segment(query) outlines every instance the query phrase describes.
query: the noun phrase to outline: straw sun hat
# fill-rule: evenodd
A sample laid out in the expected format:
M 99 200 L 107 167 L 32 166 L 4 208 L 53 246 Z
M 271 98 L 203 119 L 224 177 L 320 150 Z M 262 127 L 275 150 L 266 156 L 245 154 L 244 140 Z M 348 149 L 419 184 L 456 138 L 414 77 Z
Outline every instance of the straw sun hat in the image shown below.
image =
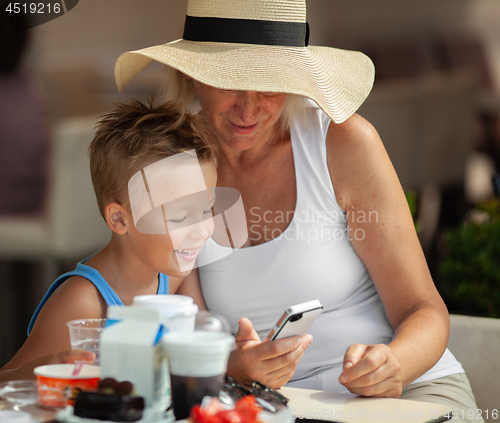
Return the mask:
M 308 46 L 309 30 L 306 20 L 306 0 L 188 0 L 187 13 L 183 38 L 172 42 L 122 54 L 115 64 L 115 78 L 120 93 L 133 78 L 153 60 L 174 68 L 202 83 L 221 89 L 269 92 L 281 92 L 302 95 L 314 100 L 337 124 L 343 122 L 354 113 L 367 97 L 372 87 L 374 78 L 374 67 L 369 58 L 362 53 L 326 47 Z

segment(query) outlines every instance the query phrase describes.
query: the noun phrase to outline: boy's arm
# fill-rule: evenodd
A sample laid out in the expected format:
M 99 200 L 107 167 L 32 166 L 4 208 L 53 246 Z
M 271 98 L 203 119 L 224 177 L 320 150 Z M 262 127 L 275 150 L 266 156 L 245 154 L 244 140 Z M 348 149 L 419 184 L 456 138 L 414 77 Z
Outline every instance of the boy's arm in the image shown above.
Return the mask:
M 57 360 L 57 354 L 71 349 L 69 337 L 69 330 L 66 324 L 69 320 L 88 318 L 101 318 L 106 317 L 107 304 L 93 284 L 85 278 L 75 276 L 70 278 L 59 287 L 47 301 L 41 310 L 29 336 L 15 356 L 0 370 L 0 380 L 4 380 L 30 376 L 33 368 L 37 365 L 46 364 L 42 361 Z
M 23 365 L 17 368 L 11 369 L 2 369 L 0 372 L 0 382 L 12 380 L 20 380 L 33 379 L 34 375 L 33 370 L 38 366 L 50 364 L 61 364 L 81 362 L 88 364 L 92 364 L 95 358 L 95 354 L 91 351 L 79 350 L 70 350 L 38 358 Z
M 169 287 L 170 285 L 170 281 L 173 280 L 172 288 L 175 290 L 170 290 L 171 294 L 175 293 L 176 294 L 185 295 L 189 296 L 193 298 L 195 304 L 197 304 L 200 310 L 208 310 L 204 300 L 202 292 L 199 278 L 198 269 L 194 269 L 191 273 L 182 279 L 183 278 L 177 278 L 169 277 Z

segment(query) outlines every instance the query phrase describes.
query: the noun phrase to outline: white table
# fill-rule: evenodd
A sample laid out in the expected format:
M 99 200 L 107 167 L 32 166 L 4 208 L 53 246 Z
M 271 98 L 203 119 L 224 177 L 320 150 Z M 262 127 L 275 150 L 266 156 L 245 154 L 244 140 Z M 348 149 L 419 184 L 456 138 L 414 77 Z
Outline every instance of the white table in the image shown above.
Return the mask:
M 349 394 L 330 393 L 330 392 L 285 387 L 279 391 L 290 399 L 288 406 L 292 411 L 293 417 L 298 418 L 297 422 L 310 423 L 309 419 L 354 423 L 424 423 L 429 422 L 436 423 L 447 419 L 443 417 L 450 409 L 446 406 L 430 403 L 397 399 L 385 399 L 361 397 Z M 53 421 L 55 412 L 32 406 L 28 406 L 22 410 L 32 413 L 38 421 L 48 423 Z M 11 408 L 6 401 L 0 400 L 0 408 Z
M 321 391 L 284 387 L 279 391 L 290 399 L 288 405 L 297 419 L 309 419 L 356 423 L 409 423 L 440 422 L 448 419 L 444 415 L 451 410 L 448 407 L 432 403 L 398 399 L 359 397 L 348 393 L 344 394 Z

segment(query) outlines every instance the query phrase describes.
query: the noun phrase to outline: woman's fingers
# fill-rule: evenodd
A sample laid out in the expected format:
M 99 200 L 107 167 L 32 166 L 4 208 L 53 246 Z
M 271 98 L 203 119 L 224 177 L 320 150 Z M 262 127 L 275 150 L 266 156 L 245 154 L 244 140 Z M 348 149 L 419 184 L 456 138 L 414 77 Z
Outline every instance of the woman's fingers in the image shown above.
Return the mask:
M 399 398 L 401 394 L 402 388 L 400 383 L 397 379 L 393 378 L 389 378 L 371 386 L 357 387 L 350 387 L 348 388 L 351 393 L 358 395 L 370 397 L 380 397 Z
M 344 385 L 351 392 L 358 395 L 368 396 L 399 397 L 402 391 L 401 367 L 391 348 L 384 344 L 374 345 L 368 345 L 356 344 L 349 348 L 344 361 L 344 370 L 339 379 L 340 383 Z
M 303 336 L 297 336 L 286 338 L 279 340 L 266 342 L 262 343 L 262 347 L 263 347 L 261 359 L 268 362 L 270 367 L 269 370 L 272 371 L 288 365 L 293 358 L 298 361 L 312 341 L 312 335 L 305 335 Z
M 228 366 L 228 374 L 243 383 L 250 384 L 255 380 L 271 387 L 280 387 L 290 379 L 295 371 L 295 367 L 302 357 L 306 349 L 312 340 L 310 334 L 303 337 L 294 337 L 276 341 L 261 343 L 256 343 L 250 341 L 243 345 L 240 344 L 230 355 Z
M 254 329 L 251 321 L 246 318 L 241 318 L 238 322 L 239 328 L 238 332 L 235 337 L 236 342 L 240 342 L 255 341 L 260 343 L 260 339 L 258 335 Z
M 360 361 L 364 354 L 366 350 L 369 346 L 361 344 L 352 344 L 348 349 L 344 357 L 343 365 L 344 373 L 350 376 L 351 372 L 345 371 L 353 365 Z
M 236 349 L 230 354 L 227 373 L 241 383 L 250 384 L 255 380 L 274 388 L 283 386 L 292 376 L 298 363 L 313 339 L 310 335 L 292 337 L 272 342 L 261 342 L 251 323 L 248 319 L 239 319 L 239 330 L 236 336 Z
M 266 378 L 265 382 L 259 380 L 259 382 L 263 383 L 273 388 L 280 388 L 288 382 L 294 373 L 297 365 L 308 347 L 312 341 L 312 335 L 306 335 L 301 337 L 297 337 L 299 343 L 297 348 L 285 353 L 266 360 L 267 371 L 265 376 Z M 280 341 L 272 341 L 272 343 L 278 342 Z
M 379 368 L 386 360 L 386 353 L 374 348 L 375 346 L 371 345 L 355 344 L 348 349 L 344 358 L 344 370 L 340 377 L 340 383 L 346 383 L 355 380 Z

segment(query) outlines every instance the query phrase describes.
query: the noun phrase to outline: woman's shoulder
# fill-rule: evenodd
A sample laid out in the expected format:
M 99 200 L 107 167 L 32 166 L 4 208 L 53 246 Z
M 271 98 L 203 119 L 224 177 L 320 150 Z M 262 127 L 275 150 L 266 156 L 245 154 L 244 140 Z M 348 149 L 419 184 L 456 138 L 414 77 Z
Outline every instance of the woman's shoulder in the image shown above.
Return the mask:
M 398 183 L 396 174 L 382 142 L 376 130 L 371 123 L 359 115 L 355 114 L 341 124 L 331 123 L 328 131 L 326 143 L 327 147 L 327 157 L 330 174 L 338 198 L 339 204 L 348 197 L 352 197 L 354 193 L 360 194 L 377 186 L 392 186 Z
M 327 138 L 327 143 L 330 147 L 337 148 L 347 148 L 346 152 L 355 152 L 354 148 L 366 149 L 375 147 L 381 143 L 380 137 L 372 124 L 361 116 L 357 114 L 354 114 L 343 123 L 337 124 L 333 122 L 330 123 Z

